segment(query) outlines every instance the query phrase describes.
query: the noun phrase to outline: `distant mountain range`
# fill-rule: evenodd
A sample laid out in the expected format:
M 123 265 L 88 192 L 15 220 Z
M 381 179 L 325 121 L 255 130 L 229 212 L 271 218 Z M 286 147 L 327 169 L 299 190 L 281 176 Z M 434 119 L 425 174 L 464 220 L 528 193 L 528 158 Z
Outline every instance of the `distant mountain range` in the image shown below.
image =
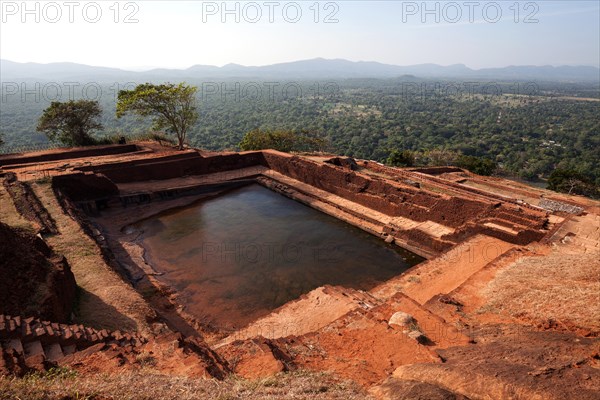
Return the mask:
M 355 62 L 342 59 L 328 59 L 319 58 L 262 66 L 246 66 L 235 64 L 228 64 L 222 67 L 203 65 L 195 65 L 186 69 L 157 69 L 139 72 L 113 68 L 91 66 L 73 63 L 19 63 L 0 59 L 0 80 L 5 82 L 12 81 L 75 81 L 115 82 L 132 81 L 136 82 L 149 81 L 181 80 L 232 79 L 336 79 L 359 78 L 391 78 L 409 75 L 422 78 L 431 78 L 505 80 L 574 81 L 600 81 L 600 68 L 585 66 L 511 66 L 499 68 L 472 69 L 462 64 L 443 66 L 435 64 L 423 64 L 408 66 L 401 66 L 372 62 Z

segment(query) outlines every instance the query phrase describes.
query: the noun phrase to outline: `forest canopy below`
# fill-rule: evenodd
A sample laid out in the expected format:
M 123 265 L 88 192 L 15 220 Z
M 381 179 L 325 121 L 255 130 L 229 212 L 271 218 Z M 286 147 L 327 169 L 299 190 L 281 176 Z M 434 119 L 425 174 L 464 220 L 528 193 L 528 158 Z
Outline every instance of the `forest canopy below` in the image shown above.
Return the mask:
M 198 87 L 197 98 L 198 120 L 188 133 L 188 141 L 191 146 L 213 150 L 238 150 L 244 135 L 252 130 L 307 132 L 327 143 L 326 151 L 342 155 L 385 162 L 397 151 L 425 152 L 435 150 L 445 150 L 494 161 L 505 173 L 530 180 L 546 179 L 557 169 L 572 171 L 596 186 L 600 185 L 600 91 L 597 83 L 511 82 L 478 82 L 427 80 L 407 76 L 393 79 L 350 79 L 335 81 L 252 81 L 186 82 Z M 48 146 L 48 138 L 36 131 L 37 121 L 52 100 L 88 99 L 98 100 L 103 111 L 100 121 L 105 130 L 97 133 L 98 137 L 132 137 L 150 132 L 150 122 L 132 116 L 116 119 L 115 108 L 118 89 L 127 88 L 125 84 L 95 84 L 82 91 L 83 84 L 69 97 L 65 88 L 57 99 L 61 83 L 45 84 L 26 82 L 19 84 L 30 92 L 2 86 L 2 111 L 0 115 L 0 135 L 4 143 L 0 148 L 3 153 L 31 150 Z

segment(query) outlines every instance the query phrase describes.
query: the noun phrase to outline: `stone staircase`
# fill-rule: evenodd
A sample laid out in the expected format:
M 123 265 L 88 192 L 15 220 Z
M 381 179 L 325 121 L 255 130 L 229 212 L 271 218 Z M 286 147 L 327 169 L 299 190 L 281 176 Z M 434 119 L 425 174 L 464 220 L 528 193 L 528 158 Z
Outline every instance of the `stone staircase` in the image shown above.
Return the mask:
M 0 374 L 14 373 L 19 374 L 31 370 L 41 370 L 68 362 L 76 353 L 86 350 L 94 350 L 98 351 L 106 345 L 113 344 L 130 350 L 147 342 L 146 338 L 134 333 L 123 333 L 119 331 L 98 330 L 80 325 L 71 325 L 42 321 L 33 317 L 25 318 L 17 316 L 0 315 Z

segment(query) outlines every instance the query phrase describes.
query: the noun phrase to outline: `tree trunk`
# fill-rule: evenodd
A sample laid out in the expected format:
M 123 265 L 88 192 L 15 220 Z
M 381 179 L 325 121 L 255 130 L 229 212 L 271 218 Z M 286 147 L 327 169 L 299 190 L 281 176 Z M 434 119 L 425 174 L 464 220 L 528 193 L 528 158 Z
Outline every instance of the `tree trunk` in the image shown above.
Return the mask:
M 184 149 L 184 145 L 185 137 L 186 136 L 185 131 L 181 132 L 177 132 L 178 144 L 178 150 L 182 150 Z

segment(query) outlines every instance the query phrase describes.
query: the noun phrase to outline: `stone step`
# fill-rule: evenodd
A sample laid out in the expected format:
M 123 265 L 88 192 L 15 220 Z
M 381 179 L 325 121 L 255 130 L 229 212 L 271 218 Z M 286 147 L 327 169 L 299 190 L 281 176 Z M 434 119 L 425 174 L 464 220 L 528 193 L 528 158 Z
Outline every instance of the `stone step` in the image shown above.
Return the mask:
M 14 332 L 17 328 L 18 327 L 15 321 L 16 320 L 11 319 L 9 321 L 8 319 L 6 326 L 7 324 L 8 332 L 10 333 Z
M 40 341 L 33 341 L 24 344 L 25 356 L 28 357 L 35 356 L 41 354 L 45 356 L 44 350 L 42 345 Z
M 0 345 L 0 374 L 8 374 L 9 372 L 9 370 L 7 364 L 5 360 L 4 350 Z
M 24 350 L 21 340 L 17 338 L 18 339 L 12 339 L 6 343 L 4 347 L 6 350 L 13 349 L 19 353 L 19 354 L 23 354 Z
M 60 360 L 64 358 L 64 354 L 60 344 L 56 343 L 52 343 L 44 347 L 44 351 L 47 360 L 55 362 Z
M 491 222 L 487 222 L 483 224 L 483 225 L 487 227 L 505 232 L 515 236 L 519 233 L 513 229 L 503 225 L 498 224 Z
M 0 353 L 14 350 L 23 357 L 25 363 L 28 367 L 42 370 L 45 366 L 45 360 L 55 362 L 60 361 L 82 349 L 89 349 L 93 350 L 98 346 L 117 338 L 116 343 L 121 346 L 139 346 L 147 342 L 145 338 L 134 333 L 93 329 L 82 325 L 69 325 L 46 321 L 42 321 L 33 317 L 23 318 L 0 315 Z
M 454 233 L 454 229 L 429 220 L 418 224 L 413 227 L 433 237 L 440 239 L 442 236 L 447 235 Z
M 42 345 L 40 341 L 34 341 L 24 344 L 25 354 L 25 364 L 30 367 L 35 368 L 43 364 L 43 363 L 46 358 L 44 350 Z
M 77 351 L 75 343 L 70 345 L 62 346 L 62 351 L 65 357 L 76 352 Z

